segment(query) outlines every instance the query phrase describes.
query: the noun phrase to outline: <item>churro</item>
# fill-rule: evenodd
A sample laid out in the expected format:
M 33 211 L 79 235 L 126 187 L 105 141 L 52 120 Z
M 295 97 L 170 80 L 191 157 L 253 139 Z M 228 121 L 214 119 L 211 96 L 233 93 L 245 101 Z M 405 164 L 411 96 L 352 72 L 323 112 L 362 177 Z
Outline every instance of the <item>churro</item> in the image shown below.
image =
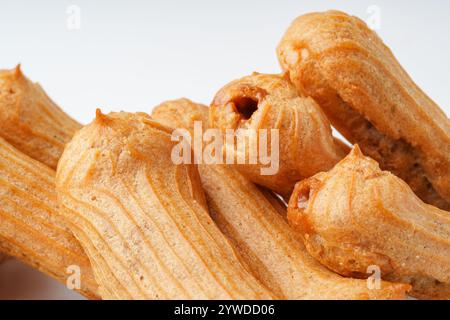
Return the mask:
M 57 190 L 63 214 L 90 258 L 102 297 L 106 299 L 267 299 L 274 297 L 243 265 L 229 242 L 216 226 L 209 216 L 196 165 L 174 165 L 171 158 L 171 150 L 174 144 L 167 128 L 154 121 L 144 114 L 114 113 L 105 116 L 98 111 L 95 120 L 78 132 L 67 146 L 59 163 L 57 174 Z
M 314 98 L 324 110 L 331 122 L 350 142 L 359 144 L 364 153 L 377 161 L 383 170 L 391 171 L 409 184 L 415 193 L 426 202 L 450 211 L 450 125 L 446 115 L 413 81 L 380 38 L 361 20 L 341 12 L 329 11 L 330 12 L 308 14 L 297 18 L 288 29 L 278 47 L 278 56 L 282 67 L 300 92 L 304 92 Z
M 210 127 L 218 128 L 225 132 L 229 130 L 252 130 L 257 133 L 263 130 L 274 130 L 278 134 L 279 145 L 269 152 L 277 155 L 279 160 L 279 172 L 264 175 L 260 172 L 263 165 L 259 162 L 255 163 L 236 164 L 236 168 L 253 182 L 266 187 L 288 198 L 296 182 L 322 171 L 330 169 L 347 154 L 333 137 L 330 124 L 323 112 L 313 99 L 299 95 L 295 87 L 290 83 L 288 78 L 281 75 L 256 74 L 232 82 L 221 89 L 216 95 L 211 105 L 210 114 Z M 227 144 L 228 140 L 225 144 L 225 152 L 234 152 L 237 157 L 240 153 L 244 153 L 246 159 L 250 159 L 251 141 L 243 147 Z M 256 136 L 255 141 L 261 137 Z M 256 141 L 257 146 L 261 145 Z
M 365 277 L 369 267 L 374 266 L 380 268 L 381 276 L 386 280 L 412 284 L 412 295 L 419 298 L 430 298 L 450 299 L 450 213 L 424 203 L 417 197 L 406 183 L 391 173 L 380 170 L 378 163 L 372 159 L 364 156 L 356 145 L 353 152 L 327 173 L 322 173 L 299 183 L 296 187 L 289 204 L 288 220 L 300 233 L 310 254 L 316 258 L 327 267 L 345 276 Z

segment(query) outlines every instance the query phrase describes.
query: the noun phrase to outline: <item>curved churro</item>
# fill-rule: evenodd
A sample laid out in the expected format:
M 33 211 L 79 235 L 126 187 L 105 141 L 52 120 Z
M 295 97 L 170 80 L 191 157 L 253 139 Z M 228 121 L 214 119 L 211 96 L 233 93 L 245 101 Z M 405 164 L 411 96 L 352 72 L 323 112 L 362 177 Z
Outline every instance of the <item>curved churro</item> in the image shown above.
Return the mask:
M 58 162 L 58 161 L 64 149 L 65 144 L 69 141 L 75 132 L 82 126 L 72 119 L 59 108 L 47 95 L 39 84 L 33 83 L 25 77 L 21 71 L 20 66 L 18 66 L 12 70 L 4 70 L 0 71 L 0 124 L 0 137 L 2 137 L 17 149 L 55 170 Z
M 252 181 L 279 193 L 288 198 L 296 182 L 317 173 L 331 168 L 347 154 L 341 150 L 340 145 L 333 138 L 330 125 L 324 114 L 316 103 L 310 98 L 300 97 L 296 89 L 287 78 L 280 75 L 254 74 L 232 82 L 219 91 L 211 104 L 210 115 L 210 126 L 219 128 L 224 132 L 228 129 L 247 129 L 259 132 L 263 129 L 276 129 L 279 135 L 279 149 L 269 151 L 279 153 L 279 170 L 277 174 L 261 175 L 261 163 L 237 165 L 237 169 Z M 249 146 L 240 151 L 239 146 L 230 145 L 226 143 L 225 148 L 226 152 L 234 151 L 238 154 L 243 151 L 249 160 Z
M 289 28 L 278 47 L 278 56 L 282 67 L 299 90 L 313 97 L 323 109 L 334 126 L 352 143 L 358 143 L 364 153 L 379 162 L 382 169 L 391 171 L 408 183 L 416 194 L 426 202 L 450 211 L 450 125 L 446 115 L 411 79 L 379 37 L 359 19 L 337 11 L 309 14 L 296 19 Z
M 433 298 L 450 299 L 450 213 L 423 203 L 402 180 L 388 172 L 380 170 L 378 165 L 373 159 L 363 156 L 357 145 L 353 152 L 328 173 L 321 173 L 297 185 L 290 201 L 288 218 L 290 222 L 300 232 L 310 254 L 332 270 L 347 276 L 365 276 L 368 266 L 375 265 L 380 268 L 383 279 L 411 284 L 413 288 L 412 295 L 421 298 Z
M 264 284 L 279 296 L 285 299 L 402 299 L 409 286 L 382 282 L 380 290 L 369 290 L 365 281 L 344 278 L 323 267 L 306 252 L 302 242 L 294 230 L 290 228 L 286 220 L 286 210 L 272 194 L 261 190 L 235 170 L 229 166 L 200 164 L 199 169 L 200 177 L 205 191 L 211 215 L 221 230 L 233 243 L 253 274 Z M 195 121 L 200 121 L 205 125 L 208 119 L 208 108 L 185 99 L 167 102 L 155 108 L 152 114 L 153 118 L 170 127 L 179 129 L 184 128 L 192 130 Z
M 171 158 L 171 151 L 174 144 L 167 129 L 144 114 L 114 113 L 105 116 L 98 111 L 96 119 L 77 133 L 64 152 L 58 166 L 57 187 L 60 203 L 74 233 L 82 244 L 91 260 L 103 299 L 268 299 L 273 296 L 244 268 L 229 242 L 215 225 L 209 216 L 197 169 L 194 165 L 174 165 Z
M 59 215 L 54 183 L 54 171 L 18 151 L 2 138 L 0 139 L 0 251 L 18 259 L 65 284 L 70 276 L 79 270 L 70 268 L 79 268 L 81 279 L 79 292 L 89 298 L 98 298 L 96 281 L 93 276 L 89 261 L 78 242 L 62 222 Z

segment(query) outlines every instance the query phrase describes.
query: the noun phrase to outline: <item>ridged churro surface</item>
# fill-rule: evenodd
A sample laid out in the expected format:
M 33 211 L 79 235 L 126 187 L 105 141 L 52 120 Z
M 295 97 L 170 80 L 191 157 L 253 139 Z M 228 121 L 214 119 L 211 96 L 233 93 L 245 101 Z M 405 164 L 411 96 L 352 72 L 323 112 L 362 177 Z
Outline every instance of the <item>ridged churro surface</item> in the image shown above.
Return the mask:
M 282 67 L 299 90 L 313 97 L 323 109 L 334 126 L 352 143 L 358 143 L 363 152 L 380 163 L 382 169 L 391 171 L 407 182 L 416 193 L 426 202 L 447 210 L 450 210 L 450 124 L 446 115 L 413 81 L 375 32 L 371 31 L 363 21 L 341 12 L 329 11 L 330 12 L 308 14 L 297 18 L 290 26 L 278 47 L 278 56 Z
M 106 116 L 97 111 L 97 117 L 91 124 L 79 131 L 68 145 L 58 165 L 57 186 L 60 203 L 74 233 L 82 244 L 91 260 L 102 297 L 108 299 L 269 299 L 274 296 L 246 270 L 228 241 L 215 225 L 209 216 L 197 169 L 195 165 L 174 165 L 171 158 L 173 143 L 168 129 L 143 114 L 115 113 Z
M 249 268 L 258 279 L 283 299 L 403 299 L 409 286 L 382 282 L 381 290 L 369 290 L 366 281 L 344 278 L 323 267 L 307 253 L 298 235 L 288 224 L 286 218 L 286 208 L 269 192 L 263 191 L 235 170 L 227 166 L 201 164 L 198 168 L 212 217 L 222 231 L 230 239 Z M 193 130 L 194 121 L 202 121 L 205 129 L 208 118 L 208 108 L 185 99 L 165 102 L 153 110 L 152 117 L 172 128 Z
M 60 109 L 47 95 L 40 85 L 32 82 L 24 76 L 19 65 L 14 70 L 0 70 L 0 137 L 2 137 L 19 150 L 33 158 L 45 164 L 52 169 L 56 169 L 57 164 L 66 144 L 81 126 Z
M 383 279 L 407 283 L 413 286 L 412 295 L 421 298 L 436 299 L 450 299 L 450 213 L 424 203 L 416 196 L 407 184 L 393 174 L 381 170 L 375 161 L 363 155 L 356 145 L 353 152 L 328 173 L 321 173 L 297 185 L 289 204 L 289 221 L 301 234 L 310 253 L 330 269 L 347 276 L 366 276 L 367 268 L 373 265 L 380 268 Z
M 79 292 L 89 298 L 98 298 L 97 287 L 88 259 L 78 242 L 64 224 L 59 214 L 54 182 L 55 174 L 53 170 L 21 153 L 0 137 L 0 251 L 18 259 L 65 284 L 70 276 L 79 270 L 81 275 Z

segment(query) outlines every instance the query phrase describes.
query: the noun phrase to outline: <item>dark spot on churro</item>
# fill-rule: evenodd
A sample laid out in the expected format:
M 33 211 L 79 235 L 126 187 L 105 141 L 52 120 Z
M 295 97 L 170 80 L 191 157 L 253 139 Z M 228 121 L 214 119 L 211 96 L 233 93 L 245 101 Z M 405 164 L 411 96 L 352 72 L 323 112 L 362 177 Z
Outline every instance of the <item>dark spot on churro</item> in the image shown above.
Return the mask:
M 257 111 L 258 107 L 258 101 L 255 99 L 247 97 L 236 97 L 233 101 L 234 104 L 236 108 L 237 112 L 239 112 L 245 120 L 247 120 L 251 118 L 253 114 Z

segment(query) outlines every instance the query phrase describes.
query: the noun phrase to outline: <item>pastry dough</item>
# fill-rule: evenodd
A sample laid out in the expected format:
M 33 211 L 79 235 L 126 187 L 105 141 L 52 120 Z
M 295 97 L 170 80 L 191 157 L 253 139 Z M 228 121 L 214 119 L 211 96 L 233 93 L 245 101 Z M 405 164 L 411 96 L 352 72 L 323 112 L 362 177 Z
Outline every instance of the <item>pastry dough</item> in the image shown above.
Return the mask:
M 295 87 L 289 82 L 288 78 L 278 75 L 255 74 L 232 82 L 219 91 L 211 104 L 210 117 L 210 125 L 215 128 L 219 128 L 224 132 L 228 129 L 247 129 L 259 131 L 263 129 L 269 130 L 274 129 L 279 131 L 279 150 L 270 150 L 279 153 L 279 172 L 274 175 L 262 175 L 260 170 L 263 165 L 246 164 L 236 165 L 237 169 L 252 181 L 279 193 L 288 198 L 296 182 L 322 171 L 331 169 L 336 163 L 346 155 L 348 150 L 342 150 L 342 144 L 333 138 L 330 125 L 326 117 L 313 99 L 299 96 Z M 238 153 L 243 152 L 248 160 L 249 148 L 242 150 L 235 150 L 239 147 L 225 144 L 225 149 L 230 148 Z
M 0 251 L 18 259 L 65 284 L 70 281 L 69 277 L 79 270 L 72 270 L 71 265 L 79 269 L 81 275 L 79 292 L 89 298 L 98 298 L 97 287 L 88 259 L 78 242 L 64 224 L 58 210 L 54 181 L 54 171 L 18 151 L 2 138 L 0 140 Z
M 307 253 L 300 238 L 288 224 L 286 218 L 286 209 L 273 194 L 257 187 L 235 170 L 228 166 L 201 164 L 198 169 L 212 217 L 223 233 L 230 239 L 249 268 L 258 279 L 279 296 L 286 299 L 403 299 L 409 286 L 382 282 L 380 290 L 369 290 L 366 281 L 344 278 L 323 267 Z M 172 128 L 183 128 L 192 130 L 195 121 L 201 121 L 205 126 L 208 119 L 208 108 L 185 99 L 164 102 L 153 110 L 152 118 Z
M 334 126 L 352 143 L 358 143 L 364 153 L 379 162 L 382 169 L 391 171 L 407 182 L 420 198 L 426 202 L 450 211 L 450 124 L 446 115 L 411 79 L 379 37 L 359 19 L 337 11 L 330 12 L 307 14 L 296 19 L 289 28 L 278 47 L 278 56 L 282 67 L 299 90 L 313 97 L 323 109 Z
M 25 77 L 21 71 L 20 66 L 12 70 L 0 70 L 0 137 L 2 137 L 19 150 L 33 158 L 45 164 L 51 168 L 56 169 L 58 161 L 64 149 L 65 144 L 69 141 L 75 132 L 82 126 L 72 119 L 59 108 L 47 95 L 39 84 L 33 83 Z
M 321 173 L 298 184 L 290 200 L 288 218 L 291 224 L 300 232 L 309 252 L 327 267 L 346 276 L 365 276 L 369 266 L 375 265 L 380 268 L 383 279 L 407 283 L 413 286 L 412 295 L 421 298 L 431 298 L 450 299 L 450 213 L 424 203 L 415 195 L 407 184 L 389 172 L 381 171 L 375 161 L 363 155 L 356 145 L 353 152 L 328 173 Z
M 102 297 L 108 299 L 268 299 L 274 296 L 245 269 L 228 241 L 215 225 L 209 216 L 197 169 L 195 165 L 174 165 L 171 158 L 171 151 L 174 145 L 167 129 L 144 114 L 114 113 L 105 116 L 98 111 L 96 119 L 77 133 L 67 146 L 58 165 L 57 188 L 61 207 L 74 233 L 85 249 L 92 263 Z

